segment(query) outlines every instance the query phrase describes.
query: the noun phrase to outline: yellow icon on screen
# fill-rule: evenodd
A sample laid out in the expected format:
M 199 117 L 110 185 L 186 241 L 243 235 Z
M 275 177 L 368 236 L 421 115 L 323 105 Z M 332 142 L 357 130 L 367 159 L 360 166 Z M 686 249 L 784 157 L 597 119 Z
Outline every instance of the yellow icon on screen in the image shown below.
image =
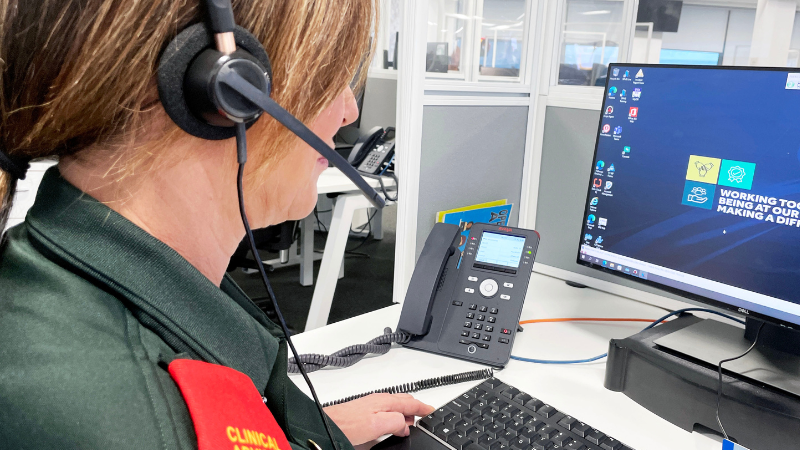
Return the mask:
M 686 179 L 689 180 L 712 184 L 716 184 L 718 179 L 720 169 L 721 159 L 717 158 L 713 158 L 694 155 L 691 154 L 688 165 Z

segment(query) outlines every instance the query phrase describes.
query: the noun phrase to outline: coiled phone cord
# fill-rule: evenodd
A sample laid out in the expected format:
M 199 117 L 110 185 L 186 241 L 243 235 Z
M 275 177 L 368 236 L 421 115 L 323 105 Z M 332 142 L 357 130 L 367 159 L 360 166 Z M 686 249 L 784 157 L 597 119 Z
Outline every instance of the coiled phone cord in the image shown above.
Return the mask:
M 313 372 L 327 366 L 331 366 L 343 368 L 351 366 L 361 360 L 368 354 L 376 354 L 381 355 L 386 353 L 390 350 L 393 343 L 405 344 L 410 341 L 412 335 L 402 331 L 392 332 L 391 328 L 384 328 L 384 334 L 371 340 L 365 344 L 352 345 L 338 351 L 330 355 L 312 354 L 306 354 L 300 355 L 296 358 L 289 358 L 288 365 L 288 373 L 300 373 L 297 361 L 301 362 L 307 373 Z

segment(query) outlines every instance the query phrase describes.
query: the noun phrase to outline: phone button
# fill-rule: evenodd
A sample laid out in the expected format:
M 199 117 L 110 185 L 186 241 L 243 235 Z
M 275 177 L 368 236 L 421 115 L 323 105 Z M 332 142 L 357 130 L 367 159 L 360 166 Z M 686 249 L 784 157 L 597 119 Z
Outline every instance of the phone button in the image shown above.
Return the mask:
M 501 294 L 500 297 L 501 299 L 506 300 L 510 300 L 510 296 L 505 294 Z
M 474 293 L 474 289 L 472 288 L 465 288 L 465 292 L 470 294 Z
M 479 279 L 478 278 L 474 276 L 468 276 L 468 281 L 475 282 Z
M 504 282 L 504 287 L 507 288 L 513 288 L 513 283 Z
M 498 286 L 497 282 L 493 279 L 489 278 L 480 283 L 480 293 L 484 296 L 488 298 L 494 296 L 498 291 Z
M 470 344 L 467 348 L 468 353 L 473 354 L 477 351 L 477 347 L 473 344 Z

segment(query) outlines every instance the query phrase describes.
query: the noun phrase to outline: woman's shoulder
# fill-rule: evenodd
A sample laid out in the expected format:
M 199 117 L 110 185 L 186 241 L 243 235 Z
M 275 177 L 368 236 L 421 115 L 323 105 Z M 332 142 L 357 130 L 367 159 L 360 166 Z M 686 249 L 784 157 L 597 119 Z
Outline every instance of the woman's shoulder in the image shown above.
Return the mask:
M 31 244 L 22 225 L 12 230 L 0 250 L 0 365 L 0 434 L 0 442 L 30 445 L 39 448 L 92 448 L 112 445 L 117 448 L 192 448 L 196 446 L 190 420 L 181 397 L 168 373 L 158 366 L 159 354 L 171 351 L 165 344 L 142 326 L 114 294 L 62 266 Z M 30 443 L 31 435 L 43 442 Z M 60 442 L 50 442 L 48 435 Z

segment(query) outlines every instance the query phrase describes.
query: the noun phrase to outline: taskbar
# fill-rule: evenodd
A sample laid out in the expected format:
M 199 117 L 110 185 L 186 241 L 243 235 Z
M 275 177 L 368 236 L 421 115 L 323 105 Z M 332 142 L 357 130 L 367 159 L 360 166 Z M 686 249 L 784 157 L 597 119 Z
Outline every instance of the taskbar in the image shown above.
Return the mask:
M 582 246 L 580 253 L 580 259 L 585 262 L 594 264 L 610 270 L 616 271 L 635 277 L 643 279 L 648 279 L 648 272 L 641 267 L 637 267 L 624 264 L 619 260 L 612 258 L 605 257 L 605 258 L 590 254 L 591 250 L 588 252 Z

